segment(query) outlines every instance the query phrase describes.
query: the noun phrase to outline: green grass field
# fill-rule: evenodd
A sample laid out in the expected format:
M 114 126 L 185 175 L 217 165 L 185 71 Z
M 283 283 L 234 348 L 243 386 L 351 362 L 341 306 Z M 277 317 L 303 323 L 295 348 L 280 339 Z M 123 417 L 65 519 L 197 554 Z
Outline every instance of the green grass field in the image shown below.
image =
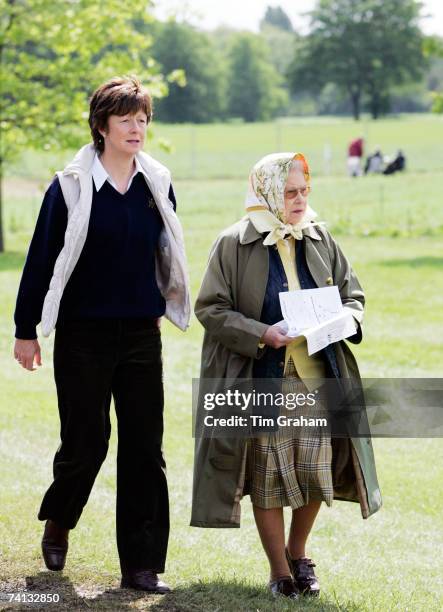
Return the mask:
M 189 527 L 193 448 L 191 432 L 191 380 L 198 375 L 202 330 L 194 317 L 186 335 L 163 323 L 166 400 L 165 452 L 168 463 L 172 526 L 166 578 L 175 591 L 164 598 L 118 591 L 119 573 L 114 531 L 116 435 L 114 418 L 110 450 L 77 529 L 71 535 L 68 562 L 62 577 L 46 572 L 40 556 L 41 524 L 35 519 L 41 498 L 51 479 L 51 459 L 58 443 L 57 409 L 51 367 L 52 339 L 43 339 L 43 368 L 32 374 L 21 370 L 12 358 L 13 311 L 21 269 L 43 192 L 53 170 L 70 156 L 28 153 L 10 170 L 5 189 L 5 221 L 7 252 L 0 256 L 0 354 L 1 366 L 0 461 L 2 478 L 0 524 L 0 594 L 28 590 L 61 593 L 60 610 L 118 610 L 135 609 L 226 612 L 302 609 L 356 611 L 440 611 L 443 594 L 441 552 L 443 545 L 441 466 L 443 445 L 439 439 L 376 439 L 374 444 L 384 505 L 378 514 L 363 522 L 357 505 L 340 502 L 321 510 L 307 550 L 316 562 L 323 593 L 318 601 L 294 603 L 275 601 L 266 593 L 267 563 L 255 529 L 249 498 L 244 499 L 241 530 L 201 530 Z M 441 195 L 443 186 L 443 122 L 441 118 L 411 116 L 355 126 L 350 120 L 324 118 L 263 125 L 155 126 L 155 136 L 170 138 L 176 151 L 169 156 L 159 154 L 173 171 L 175 189 L 186 236 L 193 296 L 197 293 L 211 243 L 222 228 L 241 218 L 248 169 L 262 155 L 277 149 L 304 151 L 311 164 L 313 175 L 312 205 L 333 231 L 358 274 L 367 296 L 364 343 L 354 349 L 364 377 L 438 377 L 442 376 L 443 300 L 443 211 Z M 379 144 L 387 154 L 402 146 L 409 160 L 408 171 L 401 176 L 349 179 L 344 175 L 346 142 L 360 130 L 372 145 Z M 329 174 L 324 172 L 323 144 L 329 143 L 334 153 Z

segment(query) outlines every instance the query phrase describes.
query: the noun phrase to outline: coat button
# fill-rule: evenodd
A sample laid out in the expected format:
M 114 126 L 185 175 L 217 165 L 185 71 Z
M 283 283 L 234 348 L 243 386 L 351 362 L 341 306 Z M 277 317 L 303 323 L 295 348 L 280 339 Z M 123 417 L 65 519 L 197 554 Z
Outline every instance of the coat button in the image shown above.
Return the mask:
M 326 280 L 326 284 L 329 285 L 333 285 L 333 281 L 332 277 L 328 277 Z
M 283 368 L 284 366 L 284 362 L 280 362 L 279 365 L 279 367 Z
M 288 287 L 288 283 L 287 282 L 283 282 L 283 287 Z

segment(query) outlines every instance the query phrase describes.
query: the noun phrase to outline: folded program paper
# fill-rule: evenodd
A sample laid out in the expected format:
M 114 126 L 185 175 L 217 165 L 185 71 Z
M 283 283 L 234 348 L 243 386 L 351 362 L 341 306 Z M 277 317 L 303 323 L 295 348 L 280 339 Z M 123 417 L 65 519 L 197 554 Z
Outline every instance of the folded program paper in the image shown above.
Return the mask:
M 283 292 L 279 294 L 281 308 L 284 320 L 274 325 L 281 327 L 289 337 L 295 338 L 302 335 L 306 337 L 308 348 L 308 354 L 310 355 L 333 343 L 353 335 L 356 330 L 356 324 L 351 311 L 342 305 L 337 286 L 321 288 Z

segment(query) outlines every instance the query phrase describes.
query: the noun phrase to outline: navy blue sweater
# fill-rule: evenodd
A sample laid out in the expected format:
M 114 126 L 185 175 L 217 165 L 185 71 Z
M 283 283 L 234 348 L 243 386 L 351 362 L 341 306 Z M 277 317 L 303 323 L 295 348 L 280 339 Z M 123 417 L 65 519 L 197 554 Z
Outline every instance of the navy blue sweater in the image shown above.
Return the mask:
M 163 223 L 143 174 L 137 173 L 129 189 L 125 194 L 121 194 L 106 181 L 97 193 L 93 183 L 93 198 L 87 237 L 82 252 L 63 293 L 57 322 L 70 319 L 125 318 L 157 318 L 165 313 L 165 302 L 157 286 L 155 275 L 155 251 Z M 16 338 L 33 339 L 37 337 L 36 327 L 40 321 L 44 299 L 53 273 L 55 262 L 63 246 L 67 220 L 67 209 L 58 179 L 56 177 L 45 194 L 25 264 L 19 289 L 15 313 Z M 176 208 L 174 192 L 171 185 L 168 196 Z

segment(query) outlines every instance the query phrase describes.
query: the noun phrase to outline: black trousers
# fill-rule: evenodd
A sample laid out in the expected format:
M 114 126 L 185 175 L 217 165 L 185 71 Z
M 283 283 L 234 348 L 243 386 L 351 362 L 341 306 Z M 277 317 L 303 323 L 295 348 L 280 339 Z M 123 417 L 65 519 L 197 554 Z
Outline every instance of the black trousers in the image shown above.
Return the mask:
M 122 569 L 151 569 L 158 572 L 164 571 L 169 532 L 169 507 L 165 463 L 162 451 L 163 421 L 163 387 L 160 331 L 153 320 L 114 319 L 91 321 L 72 321 L 57 325 L 54 348 L 54 370 L 61 426 L 61 444 L 55 455 L 53 464 L 54 480 L 44 497 L 38 518 L 42 520 L 50 519 L 67 528 L 74 528 L 87 501 L 95 479 L 107 453 L 111 427 L 109 414 L 112 395 L 114 400 L 118 424 L 117 489 L 116 518 L 117 544 Z

